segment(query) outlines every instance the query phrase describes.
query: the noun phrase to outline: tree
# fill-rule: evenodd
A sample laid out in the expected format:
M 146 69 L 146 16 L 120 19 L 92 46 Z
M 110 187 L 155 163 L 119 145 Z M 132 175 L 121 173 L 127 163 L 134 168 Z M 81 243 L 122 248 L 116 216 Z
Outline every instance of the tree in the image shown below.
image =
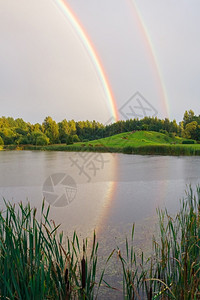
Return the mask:
M 196 132 L 198 127 L 198 123 L 195 121 L 192 122 L 187 124 L 185 130 L 185 137 L 189 139 L 192 138 L 190 139 L 195 139 L 195 140 L 197 139 Z
M 80 142 L 80 140 L 78 136 L 79 135 L 74 135 L 73 134 L 72 139 L 74 143 L 79 142 Z
M 183 121 L 184 127 L 185 129 L 187 124 L 192 122 L 192 120 L 193 122 L 195 118 L 194 113 L 192 110 L 188 110 L 190 111 L 185 111 L 183 119 Z
M 68 124 L 69 124 L 70 130 L 69 134 L 71 135 L 75 135 L 76 133 L 76 124 L 74 120 L 70 120 Z
M 4 142 L 1 136 L 0 137 L 0 144 L 1 146 L 4 145 Z
M 16 142 L 18 145 L 26 145 L 30 143 L 30 141 L 28 137 L 29 136 L 20 136 Z
M 49 138 L 44 134 L 40 134 L 42 135 L 38 135 L 36 139 L 36 145 L 44 146 L 49 144 Z
M 68 136 L 66 140 L 66 144 L 69 145 L 73 144 L 73 137 L 72 136 Z
M 170 123 L 169 131 L 174 133 L 178 133 L 178 125 L 175 119 L 171 122 Z
M 184 124 L 182 120 L 179 124 L 179 132 L 180 130 L 179 134 L 182 135 L 180 136 L 184 138 L 185 137 Z
M 61 142 L 62 143 L 66 143 L 67 138 L 70 134 L 70 128 L 69 124 L 65 118 L 62 122 L 58 123 L 59 129 L 59 138 Z
M 7 145 L 14 144 L 17 136 L 16 137 L 16 133 L 10 128 L 1 128 L 0 131 L 0 135 L 3 140 L 5 145 Z
M 25 131 L 29 130 L 28 129 L 27 123 L 21 118 L 19 118 L 15 120 L 15 127 L 19 128 Z
M 50 144 L 54 144 L 59 142 L 59 129 L 58 125 L 52 118 L 48 116 L 49 117 L 46 117 L 43 123 L 44 128 L 44 132 L 49 139 L 50 143 Z

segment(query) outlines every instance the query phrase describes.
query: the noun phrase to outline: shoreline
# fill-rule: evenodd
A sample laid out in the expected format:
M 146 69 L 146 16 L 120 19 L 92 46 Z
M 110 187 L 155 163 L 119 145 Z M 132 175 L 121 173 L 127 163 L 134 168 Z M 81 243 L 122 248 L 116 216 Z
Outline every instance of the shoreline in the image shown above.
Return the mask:
M 75 144 L 73 145 L 57 144 L 55 145 L 42 146 L 30 145 L 5 145 L 0 149 L 3 151 L 7 150 L 14 151 L 12 150 L 19 151 L 27 150 L 34 151 L 55 151 L 78 152 L 86 152 L 109 153 L 117 153 L 137 155 L 153 155 L 186 156 L 200 156 L 200 145 L 196 144 L 197 145 L 187 145 L 179 144 L 173 145 L 165 144 L 137 146 L 115 147 L 100 146 L 86 145 L 77 145 Z

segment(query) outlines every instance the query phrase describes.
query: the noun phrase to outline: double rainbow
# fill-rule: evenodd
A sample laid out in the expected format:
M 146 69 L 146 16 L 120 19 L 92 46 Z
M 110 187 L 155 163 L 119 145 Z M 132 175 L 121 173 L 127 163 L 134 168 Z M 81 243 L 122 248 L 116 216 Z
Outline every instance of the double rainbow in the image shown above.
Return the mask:
M 72 26 L 86 50 L 87 53 L 93 64 L 107 100 L 108 100 L 108 104 L 111 115 L 116 122 L 119 119 L 117 106 L 115 98 L 107 76 L 100 58 L 91 40 L 83 26 L 69 5 L 65 0 L 52 0 L 62 14 L 65 16 Z M 127 3 L 132 10 L 134 20 L 135 20 L 143 38 L 143 41 L 149 55 L 157 85 L 159 96 L 162 102 L 163 108 L 163 113 L 169 118 L 169 110 L 166 91 L 162 75 L 156 55 L 156 54 L 150 35 L 144 22 L 141 14 L 134 0 L 127 0 Z

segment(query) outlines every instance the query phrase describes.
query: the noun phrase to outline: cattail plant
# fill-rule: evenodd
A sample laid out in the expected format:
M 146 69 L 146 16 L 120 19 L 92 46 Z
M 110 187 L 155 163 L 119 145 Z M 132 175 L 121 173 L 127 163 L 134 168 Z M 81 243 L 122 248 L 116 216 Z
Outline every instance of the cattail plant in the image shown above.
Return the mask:
M 81 299 L 93 300 L 98 298 L 100 289 L 104 286 L 112 291 L 116 288 L 111 286 L 104 279 L 105 272 L 107 264 L 117 250 L 118 259 L 121 263 L 123 279 L 123 298 L 128 300 L 145 299 L 151 300 L 156 299 L 169 299 L 200 300 L 200 187 L 198 187 L 195 194 L 190 186 L 185 197 L 182 201 L 179 212 L 174 216 L 170 216 L 167 210 L 158 210 L 159 234 L 152 239 L 153 245 L 152 254 L 148 259 L 144 259 L 146 253 L 142 253 L 138 258 L 134 249 L 134 231 L 135 225 L 133 225 L 130 239 L 126 238 L 125 243 L 125 251 L 119 248 L 113 250 L 104 264 L 103 270 L 98 273 L 98 243 L 94 232 L 91 245 L 86 238 L 81 248 L 78 235 L 74 232 L 72 239 L 66 238 L 66 247 L 63 233 L 58 233 L 58 226 L 49 220 L 49 206 L 46 210 L 43 202 L 40 216 L 36 216 L 37 210 L 31 208 L 29 203 L 25 205 L 21 203 L 17 206 L 5 201 L 5 210 L 0 212 L 0 299 L 22 300 L 43 299 L 58 299 L 62 300 Z

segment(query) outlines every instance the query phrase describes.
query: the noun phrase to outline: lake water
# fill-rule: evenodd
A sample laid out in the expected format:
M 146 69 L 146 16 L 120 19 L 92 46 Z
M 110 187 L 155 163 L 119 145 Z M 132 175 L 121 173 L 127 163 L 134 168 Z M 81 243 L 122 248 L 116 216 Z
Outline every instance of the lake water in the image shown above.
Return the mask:
M 195 187 L 200 181 L 200 157 L 141 156 L 117 154 L 79 153 L 63 152 L 4 151 L 0 151 L 0 209 L 4 208 L 3 197 L 13 203 L 30 201 L 31 205 L 40 208 L 44 197 L 48 203 L 52 203 L 50 216 L 58 224 L 62 223 L 61 227 L 69 236 L 75 228 L 81 237 L 90 236 L 95 228 L 100 244 L 100 252 L 106 256 L 116 245 L 123 246 L 126 235 L 130 232 L 133 223 L 136 223 L 136 233 L 135 242 L 138 247 L 143 249 L 149 249 L 156 219 L 156 208 L 162 208 L 167 207 L 172 214 L 178 210 L 180 199 L 185 196 L 186 185 L 190 184 Z

